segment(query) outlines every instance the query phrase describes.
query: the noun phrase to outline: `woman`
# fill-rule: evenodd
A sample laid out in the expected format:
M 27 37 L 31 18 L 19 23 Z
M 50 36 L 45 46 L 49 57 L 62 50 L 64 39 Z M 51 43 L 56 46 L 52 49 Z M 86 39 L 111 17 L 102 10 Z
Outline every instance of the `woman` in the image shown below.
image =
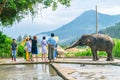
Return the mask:
M 37 37 L 35 36 L 33 36 L 32 45 L 32 60 L 34 60 L 34 54 L 36 57 L 35 56 L 36 60 L 37 61 L 38 61 L 38 57 L 37 53 L 38 55 L 37 44 Z
M 47 49 L 47 43 L 46 38 L 47 37 L 43 36 L 43 40 L 41 41 L 42 51 L 42 62 L 44 57 L 44 61 L 46 61 L 46 57 Z

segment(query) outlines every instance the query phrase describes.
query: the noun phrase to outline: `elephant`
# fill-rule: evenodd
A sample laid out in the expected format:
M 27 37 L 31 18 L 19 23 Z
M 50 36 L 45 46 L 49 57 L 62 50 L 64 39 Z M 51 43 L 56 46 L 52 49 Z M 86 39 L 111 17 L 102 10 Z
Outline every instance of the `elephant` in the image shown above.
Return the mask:
M 114 42 L 110 36 L 103 34 L 84 34 L 86 35 L 81 35 L 83 36 L 79 39 L 77 40 L 79 41 L 74 42 L 71 46 L 65 49 L 65 50 L 71 48 L 78 46 L 82 46 L 85 45 L 90 47 L 91 49 L 93 60 L 94 61 L 98 61 L 99 59 L 97 55 L 97 51 L 106 51 L 107 55 L 107 57 L 106 61 L 113 61 L 114 60 L 112 55 L 112 51 L 115 44 L 114 43 Z

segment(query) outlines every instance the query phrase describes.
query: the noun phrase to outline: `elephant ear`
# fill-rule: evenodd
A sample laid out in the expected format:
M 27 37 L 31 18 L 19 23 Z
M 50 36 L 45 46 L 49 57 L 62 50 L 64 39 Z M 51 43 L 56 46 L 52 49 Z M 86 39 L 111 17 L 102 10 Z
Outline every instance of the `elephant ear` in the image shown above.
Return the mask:
M 91 43 L 91 40 L 89 38 L 85 41 L 88 43 Z

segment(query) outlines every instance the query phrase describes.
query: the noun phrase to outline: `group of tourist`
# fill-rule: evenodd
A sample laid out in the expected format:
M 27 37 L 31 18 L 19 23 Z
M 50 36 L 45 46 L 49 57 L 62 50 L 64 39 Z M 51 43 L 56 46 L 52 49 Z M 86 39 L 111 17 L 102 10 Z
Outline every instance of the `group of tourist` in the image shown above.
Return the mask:
M 47 54 L 48 52 L 48 59 L 50 62 L 55 60 L 57 56 L 57 42 L 54 37 L 54 33 L 51 33 L 51 36 L 47 41 L 45 36 L 43 36 L 41 43 L 41 45 L 40 43 L 42 50 L 41 48 L 42 57 L 42 61 L 47 61 L 46 53 Z M 28 61 L 34 61 L 34 59 L 35 57 L 37 62 L 38 60 L 38 50 L 37 43 L 38 45 L 37 37 L 35 36 L 33 36 L 33 39 L 29 38 L 26 39 L 26 45 L 25 43 L 26 47 L 25 45 L 25 51 L 28 52 Z M 12 60 L 12 61 L 16 61 L 16 54 L 17 48 L 17 44 L 14 38 L 13 41 L 11 45 Z

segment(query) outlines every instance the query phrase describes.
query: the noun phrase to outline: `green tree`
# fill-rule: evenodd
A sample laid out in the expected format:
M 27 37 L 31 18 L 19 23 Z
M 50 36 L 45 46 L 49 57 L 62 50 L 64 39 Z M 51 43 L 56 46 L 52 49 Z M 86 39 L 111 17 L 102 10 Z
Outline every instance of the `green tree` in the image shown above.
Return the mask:
M 0 25 L 2 25 L 4 27 L 10 25 L 11 25 L 15 22 L 19 22 L 20 20 L 24 18 L 24 16 L 29 14 L 30 12 L 33 17 L 39 10 L 37 5 L 40 4 L 42 4 L 43 8 L 51 7 L 53 9 L 51 10 L 56 10 L 57 7 L 59 3 L 66 6 L 70 6 L 70 0 L 0 0 Z

